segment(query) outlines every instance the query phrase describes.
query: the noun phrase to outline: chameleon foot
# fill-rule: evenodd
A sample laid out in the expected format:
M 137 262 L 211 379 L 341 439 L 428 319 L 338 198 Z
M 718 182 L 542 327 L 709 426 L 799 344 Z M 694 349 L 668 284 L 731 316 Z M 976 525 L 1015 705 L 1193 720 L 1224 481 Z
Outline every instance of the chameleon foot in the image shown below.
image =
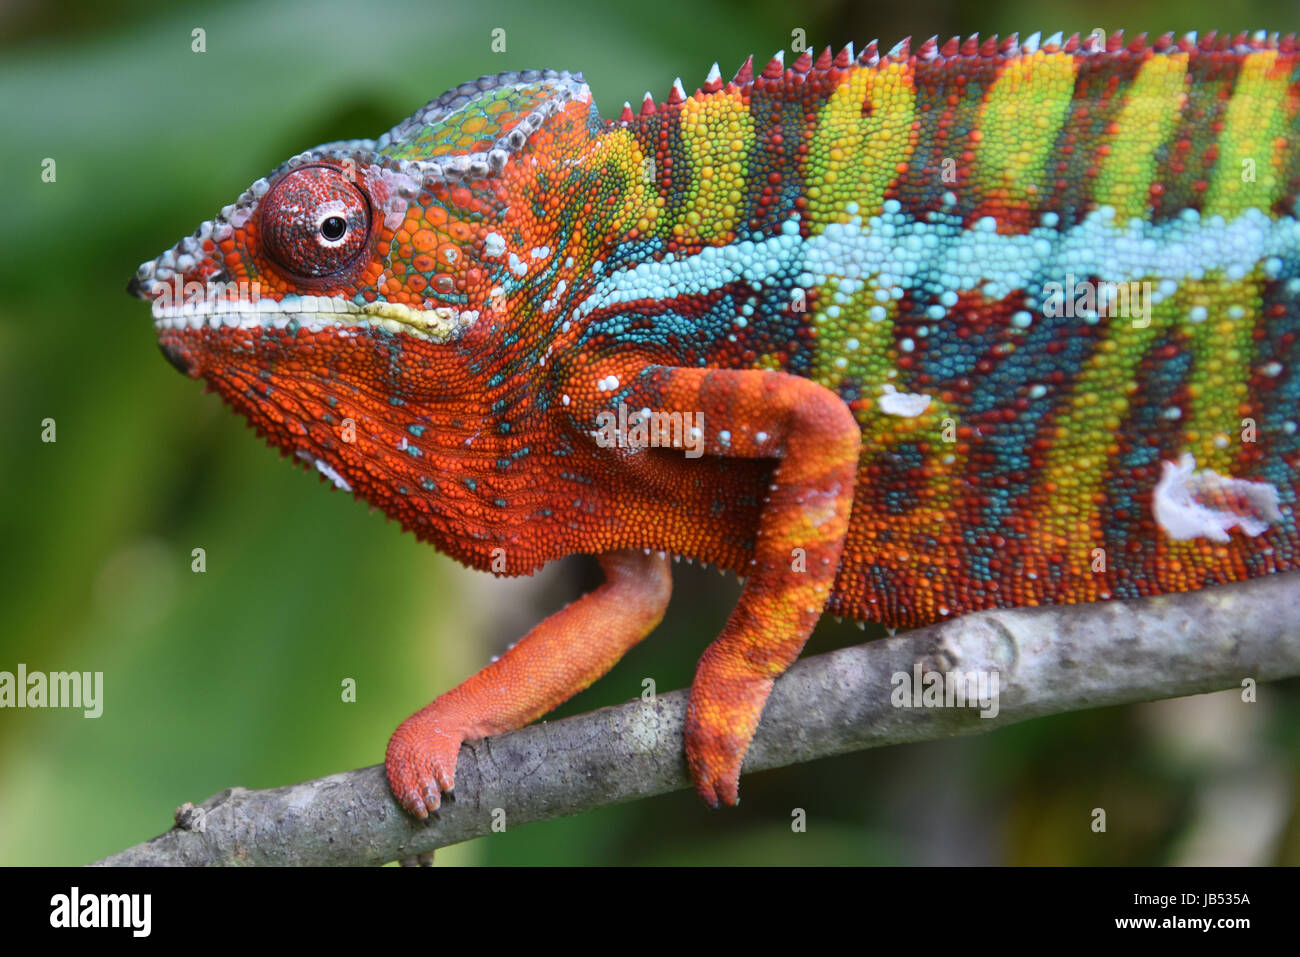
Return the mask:
M 392 736 L 387 749 L 385 764 L 386 773 L 394 795 L 400 804 L 416 818 L 425 819 L 440 808 L 442 794 L 453 791 L 456 764 L 464 733 L 437 711 L 435 702 L 403 722 Z
M 706 652 L 692 687 L 685 728 L 685 744 L 687 760 L 697 792 L 710 807 L 739 804 L 739 778 L 743 760 L 774 682 L 770 678 L 724 676 Z
M 599 556 L 607 582 L 541 622 L 490 665 L 403 722 L 389 741 L 385 769 L 395 797 L 413 816 L 423 819 L 440 807 L 442 793 L 452 791 L 459 748 L 464 740 L 476 740 L 520 727 L 546 713 L 605 673 L 627 650 L 659 624 L 671 592 L 669 561 L 663 554 L 620 549 Z

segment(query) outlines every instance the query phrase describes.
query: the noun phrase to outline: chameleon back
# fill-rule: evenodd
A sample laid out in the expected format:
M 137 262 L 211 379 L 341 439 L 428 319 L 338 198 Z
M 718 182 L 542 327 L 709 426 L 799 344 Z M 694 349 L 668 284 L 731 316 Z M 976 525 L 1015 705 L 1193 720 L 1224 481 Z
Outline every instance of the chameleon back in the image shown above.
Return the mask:
M 644 233 L 609 256 L 586 331 L 653 346 L 684 366 L 779 369 L 813 379 L 846 400 L 862 426 L 863 447 L 849 536 L 830 611 L 855 618 L 912 626 L 981 608 L 1122 598 L 1196 588 L 1300 566 L 1295 508 L 1300 469 L 1300 222 L 1300 58 L 1291 39 L 1207 36 L 1082 50 L 1078 41 L 928 43 L 918 51 L 805 56 L 788 70 L 776 59 L 757 77 L 747 67 L 725 87 L 715 73 L 693 98 L 681 93 L 620 118 L 657 189 L 659 214 Z

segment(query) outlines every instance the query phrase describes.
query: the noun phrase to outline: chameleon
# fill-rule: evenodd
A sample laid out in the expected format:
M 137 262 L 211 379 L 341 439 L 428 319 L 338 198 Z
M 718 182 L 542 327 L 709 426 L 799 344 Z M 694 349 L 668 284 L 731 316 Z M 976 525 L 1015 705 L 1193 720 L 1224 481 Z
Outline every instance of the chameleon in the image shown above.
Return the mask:
M 533 628 L 499 658 L 404 721 L 390 739 L 384 765 L 395 799 L 423 819 L 453 790 L 460 745 L 527 724 L 595 681 L 660 622 L 671 594 L 670 558 L 683 556 L 738 574 L 744 587 L 719 637 L 702 653 L 689 694 L 683 748 L 695 788 L 709 805 L 737 803 L 741 764 L 774 681 L 793 663 L 822 614 L 906 628 L 990 608 L 1126 599 L 1196 589 L 1300 567 L 1296 506 L 1300 469 L 1300 55 L 1294 35 L 1105 37 L 956 38 L 774 58 L 759 70 L 750 57 L 727 83 L 716 64 L 691 96 L 678 79 L 667 97 L 603 118 L 582 75 L 548 69 L 501 73 L 454 87 L 376 139 L 327 143 L 290 158 L 166 253 L 138 267 L 127 291 L 151 302 L 158 343 L 172 366 L 216 392 L 272 446 L 463 564 L 503 576 L 523 575 L 568 554 L 596 555 L 605 582 Z

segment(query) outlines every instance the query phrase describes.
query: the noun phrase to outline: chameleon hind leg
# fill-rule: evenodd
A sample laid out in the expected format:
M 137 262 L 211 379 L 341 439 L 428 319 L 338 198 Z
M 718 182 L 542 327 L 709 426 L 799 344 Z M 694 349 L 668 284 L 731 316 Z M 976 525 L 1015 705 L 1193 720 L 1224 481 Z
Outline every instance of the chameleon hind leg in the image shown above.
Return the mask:
M 602 585 L 541 622 L 495 661 L 403 722 L 390 739 L 385 760 L 386 772 L 395 797 L 414 816 L 423 819 L 440 807 L 441 793 L 453 791 L 456 762 L 462 742 L 518 728 L 544 714 L 594 682 L 661 622 L 672 589 L 667 556 L 624 550 L 598 556 L 607 580 Z
M 770 486 L 764 491 L 761 516 L 740 599 L 723 630 L 702 656 L 691 688 L 685 734 L 687 760 L 697 791 L 710 806 L 737 803 L 740 767 L 775 679 L 796 660 L 831 596 L 849 523 L 861 443 L 860 428 L 846 404 L 831 391 L 804 378 L 770 370 L 716 370 L 653 366 L 641 372 L 617 398 L 633 408 L 703 413 L 703 453 L 727 457 L 776 459 Z

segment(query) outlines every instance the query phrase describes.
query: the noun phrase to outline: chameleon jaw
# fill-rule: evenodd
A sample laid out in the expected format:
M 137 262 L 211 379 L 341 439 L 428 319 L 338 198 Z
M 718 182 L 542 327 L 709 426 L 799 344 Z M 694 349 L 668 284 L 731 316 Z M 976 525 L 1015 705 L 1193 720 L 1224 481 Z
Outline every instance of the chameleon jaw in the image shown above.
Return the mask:
M 341 297 L 289 295 L 281 299 L 260 298 L 255 300 L 216 298 L 168 306 L 160 296 L 151 308 L 157 332 L 229 329 L 305 328 L 313 332 L 333 329 L 377 330 L 394 334 L 402 333 L 422 340 L 439 343 L 453 340 L 478 318 L 478 311 L 443 306 L 421 310 L 400 303 L 378 302 L 361 305 Z

